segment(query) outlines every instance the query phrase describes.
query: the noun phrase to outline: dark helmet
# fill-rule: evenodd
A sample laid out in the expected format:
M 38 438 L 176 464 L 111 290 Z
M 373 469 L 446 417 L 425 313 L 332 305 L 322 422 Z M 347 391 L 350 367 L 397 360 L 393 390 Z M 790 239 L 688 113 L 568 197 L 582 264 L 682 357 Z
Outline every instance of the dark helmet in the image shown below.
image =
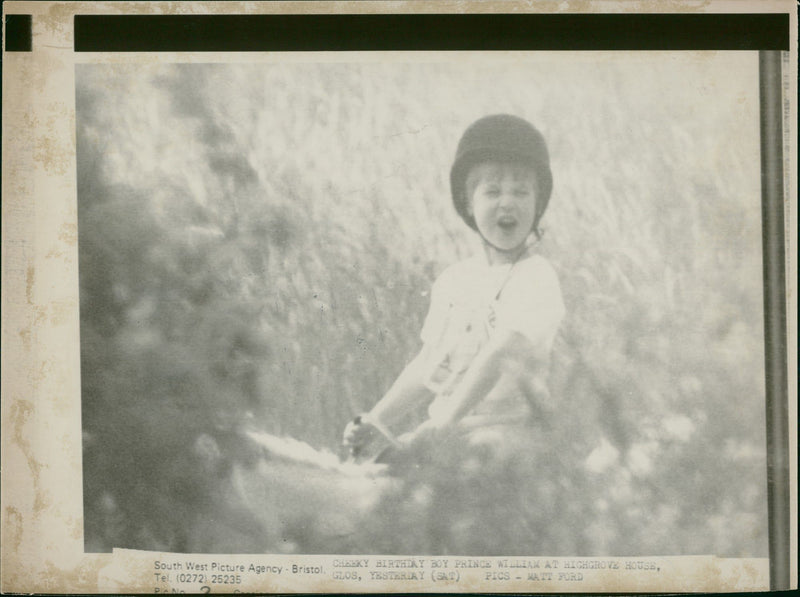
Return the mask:
M 481 118 L 468 127 L 459 142 L 450 175 L 451 193 L 455 208 L 465 223 L 477 231 L 475 220 L 468 212 L 468 198 L 466 194 L 466 178 L 471 168 L 478 163 L 492 160 L 505 161 L 529 165 L 533 168 L 538 183 L 537 206 L 532 230 L 538 234 L 538 224 L 548 204 L 552 189 L 552 177 L 546 143 L 541 133 L 528 122 L 520 117 L 504 114 L 498 114 Z

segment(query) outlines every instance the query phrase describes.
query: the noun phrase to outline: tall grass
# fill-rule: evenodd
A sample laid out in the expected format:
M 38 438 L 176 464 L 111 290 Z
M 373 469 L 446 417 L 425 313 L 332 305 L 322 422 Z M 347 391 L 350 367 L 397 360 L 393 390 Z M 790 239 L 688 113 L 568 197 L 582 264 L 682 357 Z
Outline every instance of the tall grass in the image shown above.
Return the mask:
M 219 497 L 233 464 L 249 457 L 237 431 L 245 424 L 335 450 L 345 421 L 374 404 L 416 350 L 431 283 L 445 266 L 475 250 L 475 241 L 449 205 L 448 171 L 459 135 L 472 120 L 489 113 L 511 112 L 532 120 L 548 139 L 556 182 L 541 247 L 560 275 L 569 314 L 555 347 L 550 386 L 558 413 L 542 432 L 552 438 L 535 468 L 526 472 L 538 493 L 561 496 L 565 511 L 536 523 L 543 544 L 563 553 L 716 553 L 724 556 L 766 554 L 764 396 L 756 62 L 746 54 L 641 54 L 514 57 L 505 60 L 311 63 L 78 66 L 77 117 L 86 548 L 100 551 L 119 545 L 166 549 L 254 549 L 243 513 L 219 516 Z M 402 551 L 398 536 L 385 528 L 351 549 Z M 462 537 L 447 549 L 481 552 L 480 541 Z M 531 543 L 500 534 L 499 541 L 528 550 Z M 218 521 L 198 540 L 198 518 Z M 430 545 L 428 536 L 407 548 Z

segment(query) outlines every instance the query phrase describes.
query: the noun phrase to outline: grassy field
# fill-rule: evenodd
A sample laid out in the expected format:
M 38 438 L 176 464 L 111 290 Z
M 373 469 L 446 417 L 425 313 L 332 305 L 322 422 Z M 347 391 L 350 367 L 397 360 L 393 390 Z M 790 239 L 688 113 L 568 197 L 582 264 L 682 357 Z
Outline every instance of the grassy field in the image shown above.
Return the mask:
M 247 457 L 237 432 L 245 424 L 336 451 L 344 423 L 376 402 L 417 348 L 431 283 L 444 267 L 476 250 L 476 242 L 449 205 L 448 173 L 458 138 L 468 124 L 487 113 L 508 112 L 529 118 L 549 143 L 555 184 L 541 249 L 559 272 L 568 312 L 555 349 L 549 388 L 559 407 L 547 441 L 526 448 L 542 452 L 533 469 L 524 471 L 525 491 L 537 499 L 527 527 L 510 526 L 485 514 L 503 499 L 507 470 L 440 482 L 439 497 L 470 488 L 484 496 L 484 508 L 443 526 L 479 521 L 473 534 L 452 536 L 455 551 L 600 555 L 710 553 L 729 556 L 767 556 L 760 197 L 756 59 L 746 54 L 564 54 L 385 63 L 374 60 L 320 63 L 78 66 L 77 122 L 86 549 L 103 551 L 115 546 L 242 551 L 241 519 L 213 516 L 231 465 Z M 404 544 L 387 524 L 346 549 L 363 552 L 441 550 L 424 531 L 407 534 Z M 405 529 L 420 520 L 409 508 L 393 520 Z M 198 532 L 198 520 L 211 517 L 217 524 Z M 296 549 L 314 550 L 316 537 Z

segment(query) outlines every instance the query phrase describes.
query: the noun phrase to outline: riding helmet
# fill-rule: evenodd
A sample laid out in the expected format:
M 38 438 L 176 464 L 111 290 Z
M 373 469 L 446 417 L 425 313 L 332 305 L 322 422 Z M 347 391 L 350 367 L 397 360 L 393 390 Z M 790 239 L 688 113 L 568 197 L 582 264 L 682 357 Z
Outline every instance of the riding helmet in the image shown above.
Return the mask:
M 544 137 L 536 128 L 523 118 L 506 114 L 497 114 L 481 118 L 467 128 L 458 144 L 455 159 L 450 172 L 451 193 L 455 209 L 468 226 L 477 231 L 475 220 L 469 213 L 466 192 L 466 179 L 471 168 L 479 163 L 487 161 L 505 161 L 530 165 L 534 170 L 538 187 L 537 191 L 537 207 L 532 229 L 538 233 L 538 224 L 548 204 L 553 184 L 547 147 Z

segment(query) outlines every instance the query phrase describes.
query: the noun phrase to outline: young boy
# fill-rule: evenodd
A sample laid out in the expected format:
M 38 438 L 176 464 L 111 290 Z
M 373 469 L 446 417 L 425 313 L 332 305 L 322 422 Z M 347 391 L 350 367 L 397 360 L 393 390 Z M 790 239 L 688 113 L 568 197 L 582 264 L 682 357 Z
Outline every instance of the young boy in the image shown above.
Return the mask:
M 470 434 L 488 429 L 499 429 L 498 438 L 528 425 L 538 410 L 550 410 L 549 396 L 544 383 L 552 344 L 564 312 L 558 277 L 548 262 L 532 250 L 540 235 L 539 224 L 551 196 L 552 179 L 547 148 L 543 136 L 525 119 L 509 115 L 491 115 L 478 120 L 466 130 L 459 143 L 451 173 L 451 195 L 458 214 L 482 239 L 483 253 L 447 268 L 433 284 L 430 309 L 421 332 L 424 347 L 370 412 L 359 416 L 345 428 L 344 442 L 355 455 L 381 434 L 394 443 L 409 444 L 453 429 Z M 428 403 L 428 419 L 413 431 L 395 440 L 391 429 L 411 410 Z

